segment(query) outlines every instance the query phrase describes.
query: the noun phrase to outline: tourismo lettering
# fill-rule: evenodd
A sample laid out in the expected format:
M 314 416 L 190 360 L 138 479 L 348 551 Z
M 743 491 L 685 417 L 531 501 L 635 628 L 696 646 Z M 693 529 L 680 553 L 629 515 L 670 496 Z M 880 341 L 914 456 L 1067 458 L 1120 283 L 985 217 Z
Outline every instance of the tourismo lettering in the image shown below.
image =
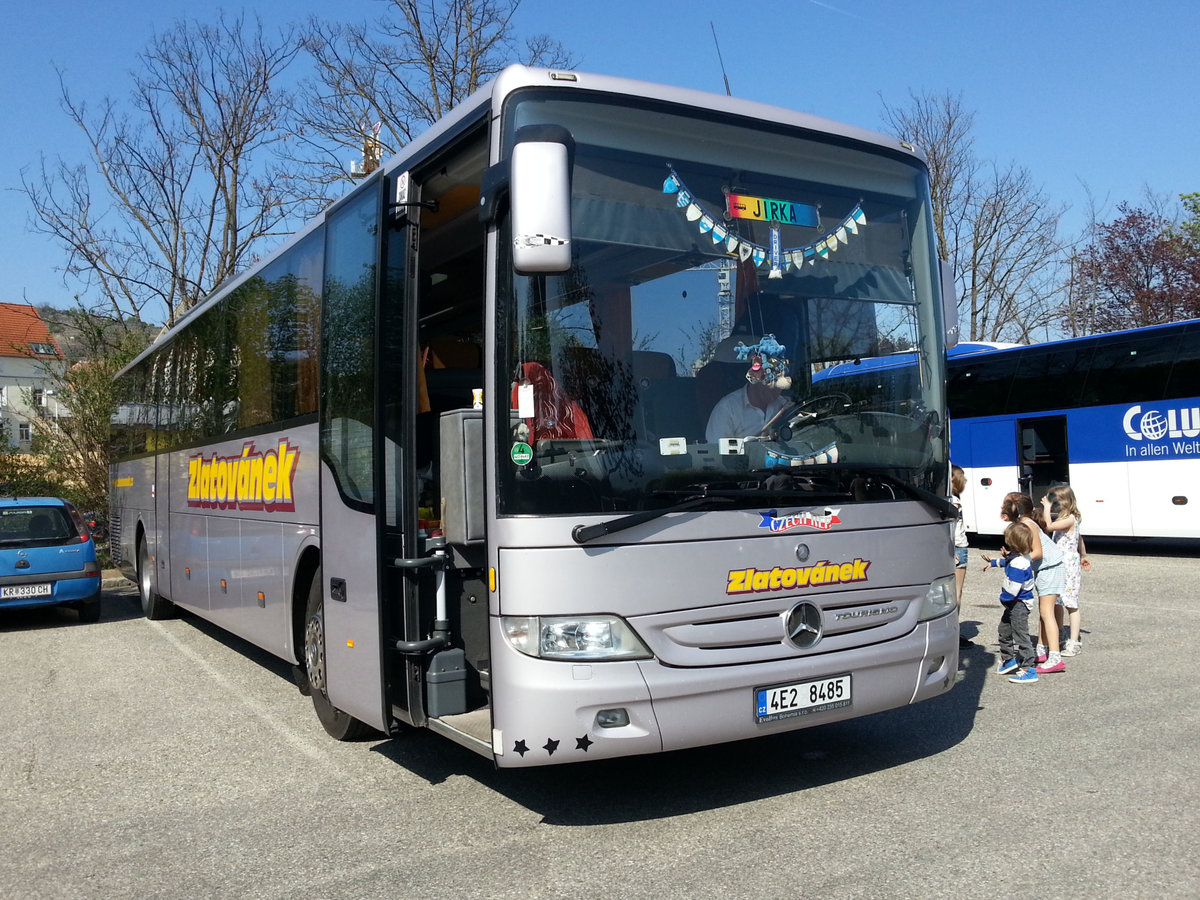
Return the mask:
M 202 454 L 189 459 L 188 506 L 206 508 L 277 511 L 294 511 L 293 484 L 300 451 L 285 438 L 280 440 L 275 448 L 262 452 L 255 452 L 254 441 L 246 442 L 239 456 L 220 457 L 215 454 L 206 460 Z
M 852 561 L 839 564 L 826 561 L 803 567 L 777 567 L 767 570 L 750 568 L 728 571 L 727 594 L 774 592 L 814 586 L 860 582 L 866 581 L 870 561 L 857 558 Z
M 830 530 L 835 524 L 842 524 L 838 514 L 841 510 L 826 509 L 823 514 L 818 514 L 812 511 L 807 511 L 784 516 L 779 516 L 776 510 L 772 510 L 766 513 L 760 513 L 761 519 L 759 527 L 767 529 L 772 533 L 781 533 L 797 527 L 807 527 L 819 530 Z

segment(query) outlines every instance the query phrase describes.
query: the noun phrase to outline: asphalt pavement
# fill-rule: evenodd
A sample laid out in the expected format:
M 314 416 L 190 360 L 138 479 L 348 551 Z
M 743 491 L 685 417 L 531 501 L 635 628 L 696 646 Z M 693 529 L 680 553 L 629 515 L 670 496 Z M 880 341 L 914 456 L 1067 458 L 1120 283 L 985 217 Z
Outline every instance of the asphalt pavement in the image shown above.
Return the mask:
M 154 623 L 143 619 L 131 584 L 108 581 L 100 623 L 83 626 L 68 610 L 0 611 L 0 704 L 7 726 L 0 735 L 0 898 L 367 898 L 800 897 L 1194 897 L 1200 894 L 1200 728 L 1193 638 L 1200 624 L 1195 546 L 1092 544 L 1094 570 L 1085 576 L 1083 652 L 1061 673 L 1021 686 L 996 675 L 997 573 L 983 573 L 972 550 L 962 628 L 975 642 L 962 653 L 958 685 L 936 700 L 877 716 L 744 743 L 658 756 L 509 772 L 428 732 L 340 745 L 327 737 L 280 661 L 189 616 Z

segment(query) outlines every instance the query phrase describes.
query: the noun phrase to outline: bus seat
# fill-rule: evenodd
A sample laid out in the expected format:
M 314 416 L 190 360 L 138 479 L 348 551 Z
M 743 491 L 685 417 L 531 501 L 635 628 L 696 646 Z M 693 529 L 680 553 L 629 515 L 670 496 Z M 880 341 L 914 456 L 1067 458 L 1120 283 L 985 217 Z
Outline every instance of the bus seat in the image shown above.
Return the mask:
M 639 385 L 649 381 L 672 378 L 677 376 L 675 360 L 670 354 L 658 351 L 633 351 L 631 355 L 631 363 L 634 380 Z
M 441 336 L 432 339 L 428 345 L 432 355 L 432 369 L 481 369 L 483 364 L 482 348 L 478 345 L 460 340 L 451 336 Z
M 670 377 L 639 382 L 639 423 L 645 439 L 650 441 L 671 437 L 684 437 L 691 441 L 703 440 L 709 410 L 698 402 L 695 379 L 690 378 Z
M 696 387 L 698 400 L 702 409 L 710 412 L 719 400 L 736 389 L 746 384 L 746 376 L 750 363 L 746 360 L 738 360 L 734 349 L 740 342 L 749 345 L 758 343 L 759 337 L 746 334 L 734 334 L 724 339 L 718 344 L 713 358 L 697 371 L 696 378 Z

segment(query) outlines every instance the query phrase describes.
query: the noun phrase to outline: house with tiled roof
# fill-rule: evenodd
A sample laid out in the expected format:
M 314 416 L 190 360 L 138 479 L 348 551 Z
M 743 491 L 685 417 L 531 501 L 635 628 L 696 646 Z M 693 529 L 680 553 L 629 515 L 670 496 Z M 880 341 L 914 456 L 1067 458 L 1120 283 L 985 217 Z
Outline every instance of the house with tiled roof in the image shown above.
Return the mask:
M 46 324 L 34 307 L 28 304 L 0 302 L 0 420 L 2 437 L 7 439 L 10 449 L 29 451 L 34 431 L 33 421 L 43 416 L 54 418 L 67 415 L 66 409 L 60 409 L 54 388 L 53 372 L 64 364 L 61 353 Z

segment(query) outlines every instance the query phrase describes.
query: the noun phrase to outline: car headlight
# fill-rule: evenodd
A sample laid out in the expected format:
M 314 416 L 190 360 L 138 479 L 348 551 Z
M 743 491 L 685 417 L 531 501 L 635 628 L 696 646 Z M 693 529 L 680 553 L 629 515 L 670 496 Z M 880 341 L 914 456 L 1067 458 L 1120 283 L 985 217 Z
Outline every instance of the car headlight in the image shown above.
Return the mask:
M 502 617 L 501 622 L 505 637 L 513 648 L 525 654 L 546 659 L 596 661 L 642 659 L 650 658 L 651 654 L 630 626 L 621 617 L 610 615 L 589 616 L 531 617 Z
M 934 580 L 929 586 L 921 608 L 919 620 L 926 621 L 944 615 L 956 607 L 957 590 L 955 576 L 951 574 Z

